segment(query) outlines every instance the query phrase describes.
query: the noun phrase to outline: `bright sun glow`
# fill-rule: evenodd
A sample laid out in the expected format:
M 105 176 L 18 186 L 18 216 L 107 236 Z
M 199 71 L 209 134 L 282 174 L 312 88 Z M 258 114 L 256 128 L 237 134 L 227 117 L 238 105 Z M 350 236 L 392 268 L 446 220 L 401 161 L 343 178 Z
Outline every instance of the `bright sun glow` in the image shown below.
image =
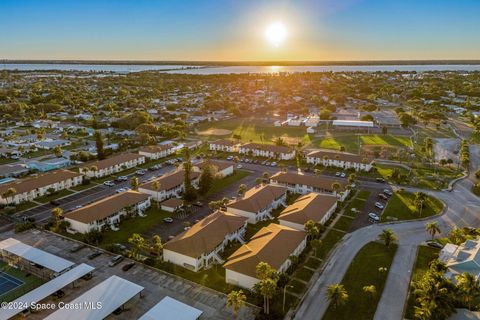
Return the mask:
M 280 22 L 275 22 L 268 26 L 265 32 L 265 36 L 268 42 L 277 47 L 284 42 L 287 36 L 287 30 L 284 24 Z

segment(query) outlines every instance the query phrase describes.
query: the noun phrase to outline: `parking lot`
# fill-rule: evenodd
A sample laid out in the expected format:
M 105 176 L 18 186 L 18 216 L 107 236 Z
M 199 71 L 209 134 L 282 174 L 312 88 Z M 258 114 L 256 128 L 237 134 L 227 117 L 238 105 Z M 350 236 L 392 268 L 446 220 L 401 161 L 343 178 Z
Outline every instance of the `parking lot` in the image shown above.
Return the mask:
M 69 251 L 77 242 L 47 232 L 35 230 L 30 230 L 20 234 L 3 234 L 4 237 L 13 237 L 23 242 L 76 263 L 85 263 L 95 267 L 94 276 L 89 280 L 80 280 L 76 282 L 75 287 L 69 286 L 63 290 L 66 295 L 57 301 L 69 302 L 111 276 L 116 275 L 144 287 L 142 297 L 136 297 L 126 304 L 125 311 L 118 315 L 110 315 L 108 319 L 137 319 L 167 295 L 201 310 L 204 312 L 200 319 L 230 319 L 234 316 L 226 305 L 226 296 L 217 292 L 175 276 L 137 263 L 129 271 L 123 271 L 121 267 L 132 261 L 125 259 L 113 267 L 107 266 L 114 255 L 103 251 L 101 255 L 92 260 L 87 257 L 98 249 L 88 246 L 74 253 Z M 253 313 L 256 307 L 248 306 L 239 311 L 238 319 L 254 319 Z M 30 315 L 29 319 L 42 319 L 53 311 L 44 311 Z

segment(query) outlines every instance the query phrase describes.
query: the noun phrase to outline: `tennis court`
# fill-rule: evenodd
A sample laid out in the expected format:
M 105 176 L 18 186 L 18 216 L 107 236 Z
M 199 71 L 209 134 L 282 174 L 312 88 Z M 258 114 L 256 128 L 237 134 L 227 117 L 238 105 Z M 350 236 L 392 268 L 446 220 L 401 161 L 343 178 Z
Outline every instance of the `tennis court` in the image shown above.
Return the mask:
M 20 286 L 24 284 L 24 282 L 4 272 L 0 272 L 0 296 L 1 296 Z

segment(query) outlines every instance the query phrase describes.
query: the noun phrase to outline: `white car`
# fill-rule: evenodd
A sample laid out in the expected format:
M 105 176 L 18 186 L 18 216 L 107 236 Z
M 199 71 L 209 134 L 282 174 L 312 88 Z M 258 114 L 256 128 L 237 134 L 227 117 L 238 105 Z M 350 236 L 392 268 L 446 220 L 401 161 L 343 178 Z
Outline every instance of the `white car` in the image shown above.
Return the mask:
M 384 188 L 383 193 L 389 196 L 392 196 L 393 194 L 389 189 L 385 189 Z
M 113 181 L 105 181 L 103 184 L 106 186 L 112 187 L 116 185 L 115 184 Z
M 368 215 L 370 219 L 374 221 L 375 222 L 376 222 L 380 221 L 380 217 L 377 214 L 373 213 L 369 213 Z
M 138 175 L 143 175 L 147 172 L 144 170 L 137 170 L 136 173 Z
M 240 164 L 238 164 L 237 167 L 237 169 L 241 169 L 243 166 Z
M 120 188 L 116 190 L 116 193 L 121 193 L 127 190 L 124 188 Z
M 384 207 L 384 205 L 378 202 L 375 203 L 375 207 L 377 207 L 379 209 L 383 209 Z
M 336 172 L 335 176 L 339 177 L 341 174 L 340 172 Z
M 340 176 L 343 178 L 347 177 L 346 176 L 346 174 L 342 172 Z
M 126 176 L 119 176 L 117 179 L 117 180 L 122 181 L 127 181 L 128 179 L 128 177 Z

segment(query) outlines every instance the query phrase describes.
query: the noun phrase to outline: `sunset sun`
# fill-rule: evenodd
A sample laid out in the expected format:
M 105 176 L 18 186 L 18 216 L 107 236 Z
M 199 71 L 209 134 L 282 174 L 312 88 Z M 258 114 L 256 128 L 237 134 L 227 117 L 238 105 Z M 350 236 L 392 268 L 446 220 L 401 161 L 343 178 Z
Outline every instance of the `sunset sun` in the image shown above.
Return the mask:
M 283 23 L 281 22 L 274 22 L 267 27 L 265 31 L 265 37 L 268 42 L 272 45 L 276 47 L 280 46 L 285 40 L 287 36 L 287 29 Z

